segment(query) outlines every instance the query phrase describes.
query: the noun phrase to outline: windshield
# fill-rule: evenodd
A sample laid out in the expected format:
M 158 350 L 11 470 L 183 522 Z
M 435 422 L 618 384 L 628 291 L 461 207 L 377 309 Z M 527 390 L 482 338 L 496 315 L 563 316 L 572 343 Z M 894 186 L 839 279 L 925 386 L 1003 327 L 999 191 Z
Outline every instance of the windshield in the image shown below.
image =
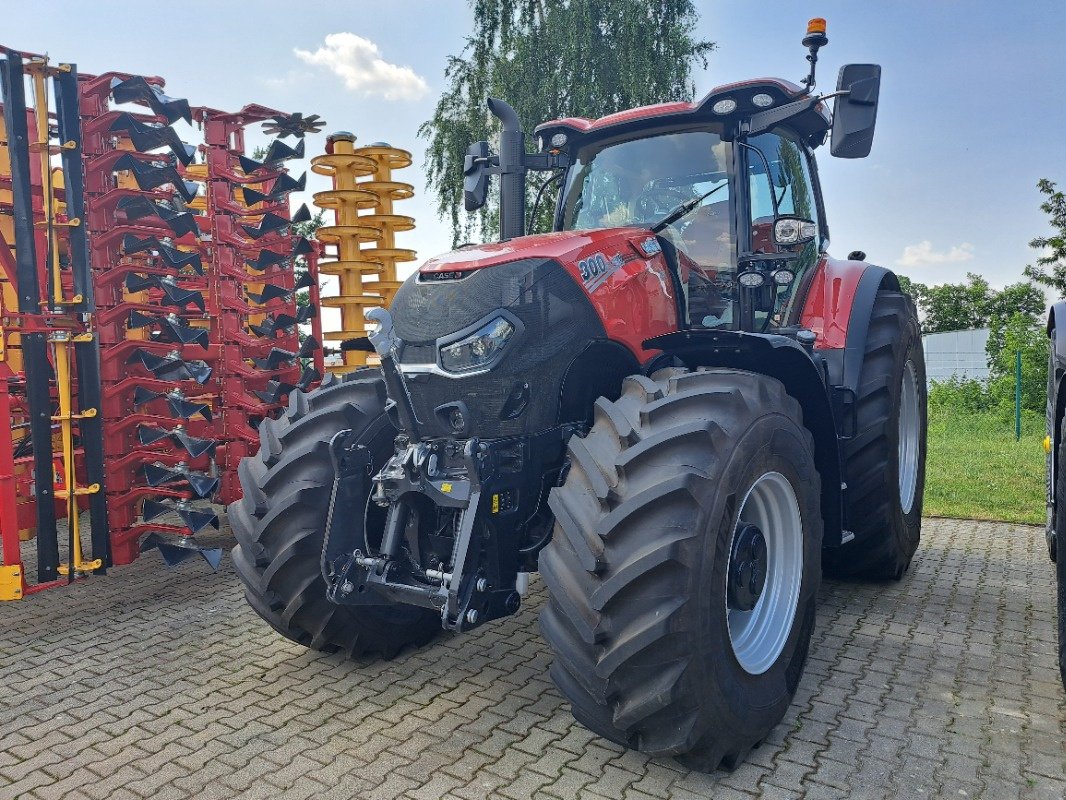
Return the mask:
M 583 148 L 569 171 L 563 201 L 562 230 L 655 225 L 683 203 L 701 198 L 694 208 L 662 230 L 661 234 L 679 250 L 679 266 L 686 297 L 690 324 L 710 327 L 733 326 L 733 276 L 735 272 L 735 229 L 728 174 L 732 156 L 731 145 L 709 130 L 679 132 Z

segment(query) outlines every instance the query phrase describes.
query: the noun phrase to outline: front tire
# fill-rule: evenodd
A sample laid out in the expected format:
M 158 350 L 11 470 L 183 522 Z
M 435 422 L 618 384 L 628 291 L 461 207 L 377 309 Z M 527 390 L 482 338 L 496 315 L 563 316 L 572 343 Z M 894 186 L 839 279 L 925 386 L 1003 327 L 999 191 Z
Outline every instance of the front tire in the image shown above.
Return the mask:
M 550 673 L 582 724 L 606 738 L 653 755 L 671 755 L 697 770 L 733 769 L 781 721 L 799 682 L 813 630 L 823 528 L 812 436 L 803 425 L 800 407 L 777 380 L 749 372 L 712 368 L 692 373 L 676 370 L 627 378 L 618 401 L 597 400 L 594 425 L 586 438 L 574 437 L 569 446 L 571 468 L 564 484 L 549 496 L 557 521 L 554 537 L 539 559 L 550 600 L 541 614 L 541 630 L 556 657 Z M 762 556 L 750 526 L 764 527 Z M 758 591 L 759 558 L 766 581 Z
M 319 388 L 309 393 L 292 391 L 287 411 L 278 419 L 265 419 L 260 426 L 260 449 L 257 455 L 243 458 L 238 469 L 244 497 L 228 506 L 228 520 L 238 542 L 231 555 L 250 606 L 279 633 L 313 650 L 329 652 L 344 651 L 349 657 L 374 653 L 390 658 L 405 646 L 426 644 L 441 628 L 439 617 L 427 609 L 397 604 L 378 606 L 338 606 L 328 599 L 320 562 L 334 473 L 328 445 L 333 435 L 344 428 L 364 432 L 375 463 L 380 467 L 391 454 L 395 429 L 383 421 L 386 392 L 377 370 L 361 370 L 337 379 L 329 375 Z

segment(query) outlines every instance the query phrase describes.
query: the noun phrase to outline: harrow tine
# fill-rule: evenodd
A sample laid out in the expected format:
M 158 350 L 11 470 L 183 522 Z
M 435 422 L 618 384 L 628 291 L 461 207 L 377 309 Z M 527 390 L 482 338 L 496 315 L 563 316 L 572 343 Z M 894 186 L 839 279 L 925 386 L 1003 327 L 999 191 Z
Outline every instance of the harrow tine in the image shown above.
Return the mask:
M 185 478 L 193 492 L 199 499 L 205 499 L 214 493 L 217 489 L 220 483 L 220 479 L 200 473 L 186 471 Z
M 264 215 L 258 226 L 241 225 L 241 227 L 247 234 L 251 238 L 257 240 L 270 233 L 284 229 L 289 224 L 288 220 L 269 212 Z
M 173 416 L 182 418 L 187 420 L 190 419 L 198 414 L 209 422 L 212 421 L 212 413 L 210 405 L 187 400 L 181 393 L 176 391 L 171 392 L 166 395 L 169 407 Z
M 184 477 L 181 470 L 172 469 L 158 462 L 143 464 L 141 470 L 148 485 L 154 488 L 174 481 Z
M 127 233 L 123 238 L 122 249 L 124 254 L 131 255 L 140 252 L 148 252 L 154 255 L 158 254 L 170 267 L 180 269 L 185 266 L 189 266 L 199 274 L 203 276 L 203 270 L 200 253 L 183 251 L 159 241 L 159 239 L 152 236 L 142 239 Z
M 257 271 L 263 271 L 269 267 L 277 264 L 281 264 L 287 261 L 287 257 L 281 254 L 269 250 L 263 249 L 254 261 L 248 261 L 247 264 Z
M 303 159 L 305 152 L 304 140 L 298 141 L 295 147 L 291 147 L 285 143 L 281 139 L 277 139 L 272 141 L 268 147 L 266 155 L 264 159 L 264 163 L 274 165 L 282 161 L 293 159 Z
M 169 337 L 169 341 L 184 344 L 198 343 L 205 350 L 209 350 L 209 331 L 205 328 L 200 328 L 184 325 L 176 315 L 168 315 L 159 320 L 161 329 Z
M 190 435 L 186 432 L 182 426 L 179 426 L 171 432 L 171 437 L 177 442 L 194 458 L 213 452 L 218 443 L 216 440 L 198 438 Z
M 128 171 L 132 173 L 139 188 L 146 191 L 154 189 L 166 184 L 172 184 L 187 203 L 195 197 L 198 190 L 198 184 L 184 181 L 172 165 L 160 166 L 143 162 L 129 154 L 125 154 L 116 161 L 113 167 L 115 171 Z
M 137 436 L 138 440 L 141 445 L 150 445 L 161 441 L 171 436 L 171 432 L 161 428 L 143 425 L 138 425 L 137 430 Z
M 198 229 L 193 215 L 188 212 L 177 212 L 160 202 L 154 202 L 146 197 L 139 196 L 135 197 L 123 197 L 118 202 L 118 208 L 126 213 L 128 219 L 133 220 L 148 216 L 155 216 L 160 219 L 179 237 L 188 233 L 198 235 Z
M 246 291 L 247 298 L 259 305 L 263 305 L 275 299 L 284 298 L 290 294 L 289 290 L 268 283 L 264 284 L 262 293 L 257 293 Z
M 302 191 L 306 188 L 307 174 L 305 171 L 299 178 L 293 178 L 286 173 L 281 173 L 271 188 L 270 195 L 276 198 L 293 191 Z M 306 208 L 305 203 L 302 207 Z
M 184 308 L 191 303 L 197 307 L 201 312 L 205 312 L 206 307 L 202 291 L 186 289 L 177 285 L 175 276 L 166 276 L 158 280 L 158 286 L 162 289 L 168 305 Z
M 268 199 L 268 195 L 247 187 L 242 187 L 242 191 L 244 204 L 250 207 L 263 201 Z
M 219 530 L 219 521 L 217 513 L 210 509 L 196 508 L 183 501 L 173 502 L 162 500 L 145 499 L 142 508 L 142 516 L 145 522 L 151 522 L 171 514 L 177 514 L 193 535 L 209 526 Z
M 177 159 L 187 166 L 192 162 L 196 151 L 194 147 L 182 141 L 173 129 L 168 126 L 141 122 L 128 113 L 123 113 L 116 118 L 110 127 L 111 132 L 125 132 L 137 151 L 144 153 L 164 146 L 168 147 Z
M 188 100 L 169 97 L 158 87 L 148 83 L 143 76 L 134 76 L 125 80 L 113 78 L 110 85 L 111 93 L 116 103 L 142 102 L 148 105 L 155 114 L 165 117 L 170 125 L 181 118 L 190 124 L 192 120 L 191 111 Z
M 308 303 L 305 305 L 297 307 L 296 322 L 302 324 L 310 321 L 316 312 L 316 306 L 312 303 Z
M 135 408 L 164 396 L 163 393 L 154 392 L 141 386 L 136 386 L 134 392 L 133 403 Z
M 159 288 L 159 280 L 156 276 L 150 275 L 143 275 L 133 272 L 129 272 L 124 281 L 124 285 L 127 291 L 131 293 L 137 293 L 145 291 L 151 288 Z
M 251 360 L 258 369 L 267 370 L 274 370 L 283 364 L 293 360 L 297 357 L 297 353 L 278 348 L 271 348 L 267 356 L 263 358 L 251 358 Z
M 292 291 L 297 291 L 304 288 L 308 288 L 313 285 L 313 280 L 310 274 L 310 272 L 305 270 L 296 280 Z
M 309 358 L 321 345 L 313 336 L 307 335 L 303 341 L 296 355 L 299 358 Z
M 204 558 L 213 569 L 217 571 L 222 559 L 223 552 L 221 548 L 203 548 L 193 543 L 186 537 L 175 539 L 169 539 L 157 533 L 150 533 L 145 538 L 140 547 L 142 553 L 152 549 L 158 549 L 167 567 L 171 568 L 185 561 L 198 555 Z
M 272 404 L 280 403 L 282 398 L 296 388 L 293 384 L 282 382 L 273 379 L 267 382 L 265 390 L 256 390 L 252 393 L 265 403 Z
M 321 374 L 313 367 L 308 366 L 304 368 L 295 388 L 305 392 L 312 383 L 321 379 Z
M 303 236 L 299 236 L 294 239 L 292 253 L 292 257 L 307 255 L 313 252 L 313 246 L 308 238 Z
M 297 224 L 309 222 L 312 220 L 312 216 L 308 206 L 304 202 L 297 210 L 290 219 L 291 224 Z M 306 175 L 302 177 L 305 179 Z

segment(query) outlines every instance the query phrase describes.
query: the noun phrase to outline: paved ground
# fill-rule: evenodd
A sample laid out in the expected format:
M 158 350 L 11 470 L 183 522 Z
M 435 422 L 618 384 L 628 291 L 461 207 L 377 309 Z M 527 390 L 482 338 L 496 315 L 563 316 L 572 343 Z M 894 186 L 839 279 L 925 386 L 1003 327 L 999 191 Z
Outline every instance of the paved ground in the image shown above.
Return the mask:
M 1054 664 L 1053 582 L 1040 531 L 1032 527 L 930 520 L 914 567 L 902 583 L 885 585 L 825 583 L 810 661 L 791 710 L 769 740 L 737 772 L 712 776 L 689 772 L 668 760 L 652 760 L 594 737 L 571 719 L 568 707 L 546 677 L 549 658 L 534 621 L 543 597 L 539 584 L 523 612 L 466 637 L 444 637 L 430 647 L 386 663 L 355 663 L 309 652 L 276 636 L 246 607 L 227 559 L 217 576 L 197 561 L 166 572 L 154 553 L 104 579 L 0 606 L 0 797 L 176 798 L 180 797 L 359 798 L 627 798 L 876 797 L 1063 798 L 1066 794 L 1066 704 Z

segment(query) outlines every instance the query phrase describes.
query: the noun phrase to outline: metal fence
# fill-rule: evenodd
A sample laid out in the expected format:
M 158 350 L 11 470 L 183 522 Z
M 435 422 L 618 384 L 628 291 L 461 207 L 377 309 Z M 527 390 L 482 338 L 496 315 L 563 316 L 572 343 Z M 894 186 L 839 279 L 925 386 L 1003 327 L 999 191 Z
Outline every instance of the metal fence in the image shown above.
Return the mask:
M 986 347 L 989 336 L 989 328 L 936 333 L 923 336 L 927 377 L 928 381 L 945 381 L 954 377 L 960 379 L 975 379 L 983 382 L 988 380 L 989 370 Z

